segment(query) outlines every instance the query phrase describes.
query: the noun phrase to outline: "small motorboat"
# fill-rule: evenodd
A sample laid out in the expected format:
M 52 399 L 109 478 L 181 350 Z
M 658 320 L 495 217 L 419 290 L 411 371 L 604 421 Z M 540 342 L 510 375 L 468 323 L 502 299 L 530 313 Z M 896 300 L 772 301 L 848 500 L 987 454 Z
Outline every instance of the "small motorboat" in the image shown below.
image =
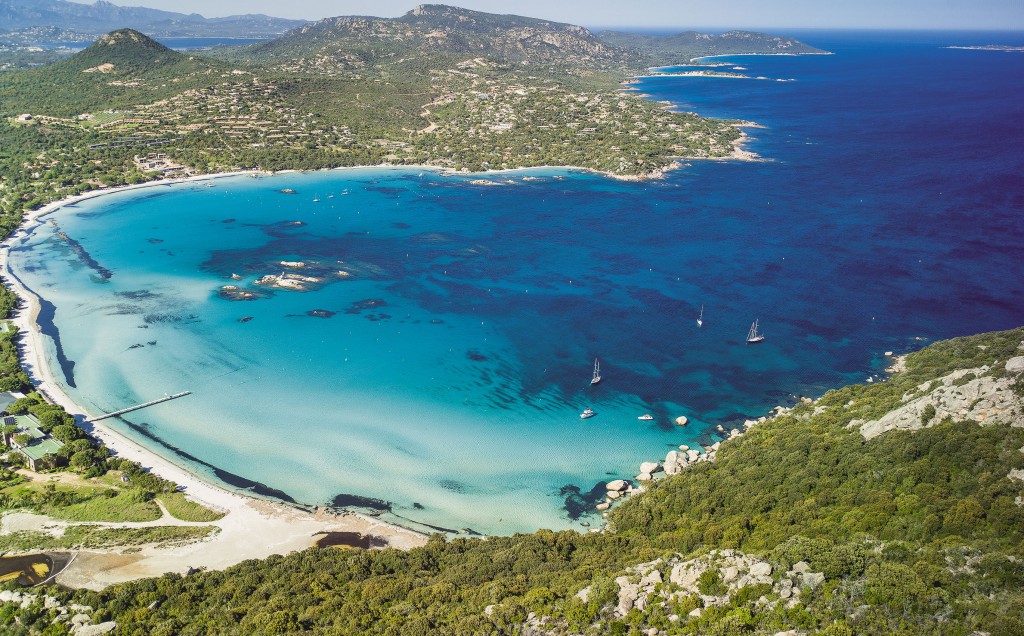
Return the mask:
M 651 414 L 647 413 L 637 417 L 638 420 L 645 421 L 651 421 L 655 419 Z
M 580 413 L 580 419 L 587 419 L 595 416 L 596 412 L 589 407 L 584 409 L 584 411 Z

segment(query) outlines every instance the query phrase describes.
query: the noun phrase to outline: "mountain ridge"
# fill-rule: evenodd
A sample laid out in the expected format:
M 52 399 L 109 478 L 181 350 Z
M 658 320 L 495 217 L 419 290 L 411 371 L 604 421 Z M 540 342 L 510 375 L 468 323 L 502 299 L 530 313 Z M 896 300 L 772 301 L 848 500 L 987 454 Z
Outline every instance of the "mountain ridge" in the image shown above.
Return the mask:
M 508 14 L 494 14 L 441 4 L 423 4 L 394 19 L 369 16 L 337 16 L 302 25 L 278 38 L 233 52 L 231 59 L 270 65 L 285 71 L 332 75 L 375 70 L 417 60 L 435 56 L 452 56 L 451 63 L 465 62 L 465 56 L 483 57 L 500 64 L 541 66 L 553 69 L 575 69 L 585 75 L 610 71 L 622 75 L 632 75 L 649 66 L 689 63 L 695 57 L 730 54 L 820 54 L 826 52 L 790 37 L 750 31 L 731 31 L 718 35 L 688 31 L 669 36 L 656 36 L 614 31 L 593 32 L 579 25 Z
M 421 59 L 428 55 L 467 55 L 491 57 L 501 62 L 614 67 L 624 67 L 635 61 L 630 53 L 604 44 L 585 28 L 575 25 L 513 15 L 500 15 L 436 4 L 418 6 L 398 18 L 384 18 L 369 16 L 340 16 L 327 18 L 301 26 L 272 41 L 253 45 L 249 51 L 254 60 L 272 63 L 313 58 L 336 58 L 340 68 L 365 68 L 374 64 Z
M 0 38 L 9 33 L 16 33 L 35 27 L 56 27 L 77 35 L 84 33 L 96 36 L 122 28 L 133 28 L 153 36 L 164 37 L 214 36 L 225 37 L 273 37 L 305 23 L 305 20 L 292 20 L 257 14 L 246 14 L 215 18 L 206 18 L 197 13 L 186 14 L 143 7 L 121 6 L 102 0 L 90 5 L 64 0 L 0 0 Z

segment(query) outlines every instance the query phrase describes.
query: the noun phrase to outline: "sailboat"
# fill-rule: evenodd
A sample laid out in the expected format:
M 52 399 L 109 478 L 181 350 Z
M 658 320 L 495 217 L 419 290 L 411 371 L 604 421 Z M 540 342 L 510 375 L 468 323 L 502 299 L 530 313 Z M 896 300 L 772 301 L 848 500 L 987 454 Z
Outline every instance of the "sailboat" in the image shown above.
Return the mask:
M 595 357 L 593 375 L 591 382 L 591 385 L 597 385 L 601 380 L 599 360 Z
M 701 305 L 699 316 L 697 320 L 698 328 L 702 327 L 703 321 L 702 322 L 703 310 L 703 305 Z
M 747 336 L 746 341 L 747 344 L 753 344 L 762 342 L 765 338 L 764 334 L 758 332 L 759 323 L 757 319 L 753 322 Z

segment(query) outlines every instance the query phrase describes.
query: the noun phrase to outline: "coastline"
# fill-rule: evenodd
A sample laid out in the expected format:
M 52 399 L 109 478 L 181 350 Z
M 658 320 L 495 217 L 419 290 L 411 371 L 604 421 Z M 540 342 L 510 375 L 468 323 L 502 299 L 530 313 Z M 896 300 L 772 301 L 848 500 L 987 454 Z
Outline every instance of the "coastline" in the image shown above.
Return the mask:
M 818 52 L 782 53 L 734 53 L 710 55 L 695 57 L 690 59 L 691 63 L 701 60 L 720 58 L 732 57 L 773 56 L 793 57 L 815 55 L 834 55 L 835 53 L 828 51 L 822 51 Z
M 222 569 L 247 559 L 260 558 L 312 547 L 319 532 L 356 532 L 384 538 L 389 547 L 407 549 L 425 544 L 427 535 L 407 527 L 362 514 L 316 509 L 312 513 L 299 507 L 234 491 L 194 472 L 152 447 L 100 423 L 90 423 L 92 436 L 117 456 L 134 461 L 153 473 L 177 484 L 188 497 L 226 514 L 222 520 L 209 523 L 221 529 L 214 535 L 195 544 L 165 549 L 147 548 L 130 556 L 111 551 L 86 552 L 56 579 L 69 586 L 99 589 L 111 584 L 173 572 L 183 573 L 192 567 Z M 79 422 L 101 413 L 90 413 L 80 405 L 59 385 L 46 358 L 46 339 L 37 321 L 41 310 L 40 296 L 28 289 L 10 269 L 9 256 L 12 245 L 44 222 L 44 218 L 60 209 L 90 199 L 133 190 L 194 182 L 207 182 L 230 177 L 295 173 L 299 170 L 261 171 L 244 170 L 160 179 L 137 184 L 102 188 L 52 202 L 26 214 L 20 226 L 0 243 L 0 275 L 22 302 L 11 321 L 22 335 L 18 345 L 21 364 L 38 392 L 48 401 L 62 406 Z M 512 173 L 541 170 L 573 170 L 587 172 L 622 181 L 643 181 L 662 178 L 666 172 L 686 167 L 682 160 L 752 160 L 758 157 L 740 147 L 749 139 L 744 132 L 733 144 L 733 153 L 723 157 L 674 157 L 671 164 L 640 175 L 618 175 L 578 166 L 533 166 L 476 172 L 465 172 L 435 165 L 382 163 L 375 165 L 337 167 L 318 171 L 386 168 L 412 170 L 431 170 L 443 176 L 486 177 Z
M 427 535 L 353 511 L 341 514 L 324 510 L 309 512 L 285 504 L 233 492 L 200 477 L 141 443 L 100 423 L 91 423 L 91 434 L 115 455 L 138 463 L 145 469 L 177 484 L 187 497 L 226 514 L 220 521 L 208 523 L 220 529 L 213 537 L 196 543 L 167 549 L 147 548 L 136 554 L 126 555 L 108 551 L 83 551 L 75 563 L 57 577 L 57 582 L 72 586 L 99 589 L 111 584 L 173 572 L 184 573 L 191 567 L 222 569 L 248 559 L 256 559 L 313 547 L 319 532 L 355 532 L 385 538 L 389 547 L 407 549 L 425 544 Z M 45 356 L 45 339 L 37 320 L 41 307 L 38 295 L 26 288 L 9 268 L 10 244 L 59 208 L 91 198 L 139 188 L 193 181 L 202 181 L 252 173 L 231 172 L 152 182 L 98 190 L 53 202 L 27 215 L 21 226 L 0 245 L 0 274 L 22 302 L 11 321 L 22 336 L 19 342 L 19 358 L 37 391 L 49 401 L 60 405 L 79 422 L 92 415 L 73 400 L 56 380 Z

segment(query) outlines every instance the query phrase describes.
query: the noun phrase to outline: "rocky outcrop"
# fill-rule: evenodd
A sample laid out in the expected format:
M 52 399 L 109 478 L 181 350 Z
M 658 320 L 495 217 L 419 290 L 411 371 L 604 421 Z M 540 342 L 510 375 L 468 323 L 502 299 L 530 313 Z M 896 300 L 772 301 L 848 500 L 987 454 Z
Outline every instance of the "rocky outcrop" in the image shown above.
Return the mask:
M 751 585 L 771 585 L 771 591 L 760 597 L 758 604 L 773 607 L 780 602 L 790 609 L 799 604 L 801 596 L 820 588 L 827 579 L 822 572 L 814 572 L 806 562 L 797 562 L 790 570 L 777 570 L 767 561 L 737 551 L 725 549 L 715 551 L 684 561 L 681 556 L 639 564 L 615 579 L 619 589 L 615 607 L 610 611 L 621 618 L 634 609 L 645 611 L 657 605 L 664 605 L 667 611 L 672 605 L 686 599 L 699 599 L 698 606 L 684 618 L 673 614 L 670 620 L 675 623 L 699 617 L 705 608 L 727 606 L 735 594 Z M 582 589 L 576 596 L 582 599 L 589 596 L 590 587 Z M 717 581 L 713 586 L 707 583 L 707 578 Z M 714 573 L 709 577 L 705 576 L 709 571 Z
M 679 451 L 673 450 L 668 452 L 664 460 L 663 469 L 666 475 L 671 476 L 679 473 L 689 465 L 701 460 L 701 454 L 697 451 L 690 448 L 685 451 Z
M 649 481 L 653 479 L 653 475 L 659 471 L 661 467 L 658 462 L 643 462 L 640 466 L 640 472 L 637 476 L 637 480 L 642 481 Z
M 1024 469 L 1012 469 L 1007 476 L 1012 481 L 1019 483 L 1024 484 Z M 1016 505 L 1020 506 L 1024 506 L 1024 496 L 1016 496 L 1015 501 Z M 1024 453 L 1024 447 L 1019 450 Z
M 27 608 L 33 605 L 39 605 L 46 610 L 54 610 L 54 616 L 52 624 L 63 624 L 74 636 L 98 636 L 112 632 L 116 629 L 118 623 L 111 621 L 93 624 L 91 616 L 94 610 L 89 606 L 72 603 L 66 606 L 61 603 L 59 599 L 43 594 L 33 594 L 25 592 L 2 590 L 0 594 L 0 603 L 8 603 L 15 604 L 22 608 Z
M 876 420 L 866 422 L 854 420 L 850 426 L 858 426 L 864 438 L 870 439 L 891 430 L 916 430 L 930 426 L 948 418 L 957 421 L 973 421 L 983 425 L 999 424 L 1024 427 L 1024 404 L 1012 388 L 1024 370 L 1024 355 L 1009 359 L 1005 364 L 1005 371 L 1001 376 L 991 374 L 992 368 L 985 366 L 973 369 L 957 370 L 937 380 L 919 385 L 916 389 L 904 395 L 902 399 L 903 404 Z

